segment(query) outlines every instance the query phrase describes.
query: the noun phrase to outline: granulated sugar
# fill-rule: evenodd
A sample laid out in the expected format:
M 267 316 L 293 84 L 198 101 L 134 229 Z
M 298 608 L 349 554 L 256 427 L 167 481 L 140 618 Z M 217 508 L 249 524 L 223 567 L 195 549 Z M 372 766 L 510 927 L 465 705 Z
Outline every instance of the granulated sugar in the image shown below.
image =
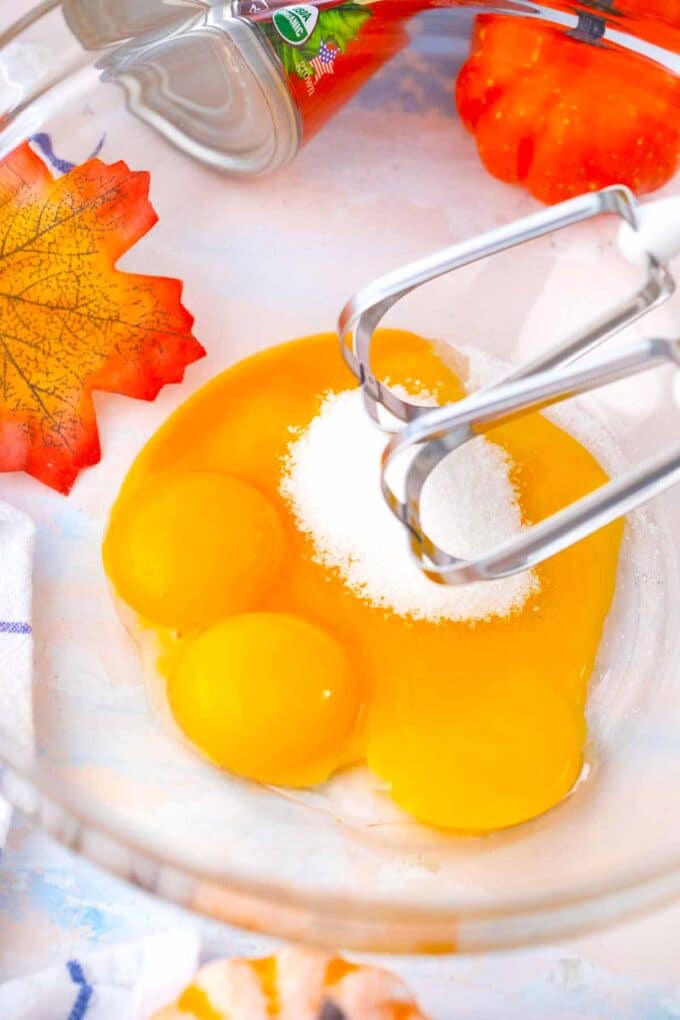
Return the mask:
M 370 603 L 404 616 L 432 620 L 472 621 L 507 615 L 520 609 L 529 596 L 538 590 L 538 579 L 532 571 L 496 581 L 453 587 L 438 585 L 425 577 L 411 558 L 404 529 L 387 508 L 380 489 L 380 460 L 387 438 L 370 421 L 364 409 L 360 390 L 328 394 L 318 415 L 290 445 L 280 490 L 291 506 L 300 529 L 312 537 L 315 561 L 339 571 L 349 589 Z M 511 479 L 509 458 L 501 448 L 481 436 L 441 461 L 424 486 L 421 503 L 424 530 L 443 548 L 457 555 L 472 556 L 488 550 L 521 530 L 521 513 Z

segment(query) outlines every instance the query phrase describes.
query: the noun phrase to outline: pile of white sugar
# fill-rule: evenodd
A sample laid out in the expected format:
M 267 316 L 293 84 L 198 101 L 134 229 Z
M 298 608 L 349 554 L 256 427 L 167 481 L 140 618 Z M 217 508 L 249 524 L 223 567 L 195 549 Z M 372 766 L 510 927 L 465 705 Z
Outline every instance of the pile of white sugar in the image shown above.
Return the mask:
M 327 395 L 316 418 L 290 443 L 280 490 L 291 506 L 299 528 L 311 537 L 316 562 L 339 572 L 348 588 L 371 604 L 404 616 L 435 621 L 473 621 L 509 614 L 520 609 L 530 595 L 538 590 L 538 580 L 533 571 L 491 582 L 479 582 L 458 587 L 440 586 L 425 577 L 410 556 L 405 530 L 388 509 L 380 490 L 380 459 L 387 439 L 367 417 L 359 389 Z M 425 530 L 440 547 L 459 556 L 470 557 L 487 552 L 522 529 L 521 513 L 511 478 L 511 463 L 505 451 L 481 436 L 445 458 L 426 481 L 421 500 L 421 518 Z

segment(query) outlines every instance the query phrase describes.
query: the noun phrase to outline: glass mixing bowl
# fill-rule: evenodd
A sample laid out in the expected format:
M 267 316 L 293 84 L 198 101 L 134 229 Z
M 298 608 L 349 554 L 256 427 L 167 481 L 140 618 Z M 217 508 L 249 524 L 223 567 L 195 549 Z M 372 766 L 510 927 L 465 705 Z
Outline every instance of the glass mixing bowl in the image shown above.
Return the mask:
M 41 130 L 43 151 L 75 164 L 101 147 L 101 159 L 151 171 L 151 195 L 160 223 L 122 259 L 121 268 L 178 277 L 208 356 L 150 404 L 106 394 L 95 395 L 104 456 L 64 498 L 22 474 L 0 476 L 0 498 L 26 511 L 37 523 L 34 602 L 35 672 L 33 691 L 36 749 L 28 747 L 0 716 L 1 789 L 4 795 L 64 843 L 119 875 L 179 904 L 233 924 L 327 945 L 419 952 L 467 951 L 536 941 L 586 929 L 662 903 L 680 892 L 680 649 L 677 642 L 680 492 L 674 492 L 628 520 L 616 600 L 607 625 L 590 696 L 588 763 L 581 782 L 562 804 L 527 825 L 481 838 L 461 838 L 418 825 L 401 815 L 362 769 L 351 770 L 310 793 L 262 787 L 216 771 L 165 733 L 148 705 L 136 649 L 116 612 L 101 565 L 100 545 L 109 510 L 134 455 L 172 411 L 211 377 L 244 356 L 282 340 L 333 329 L 339 310 L 353 291 L 384 271 L 537 207 L 526 191 L 495 179 L 481 167 L 473 140 L 456 117 L 451 85 L 468 49 L 475 8 L 423 12 L 408 26 L 413 42 L 382 69 L 286 167 L 267 179 L 231 180 L 183 153 L 128 109 L 121 88 L 99 80 L 87 61 L 74 57 L 71 76 L 49 90 L 31 80 L 2 138 Z M 525 358 L 575 328 L 639 284 L 640 272 L 622 260 L 614 242 L 614 224 L 602 219 L 472 266 L 415 293 L 388 321 L 428 336 L 482 349 L 506 362 Z M 680 424 L 672 370 L 662 369 L 574 404 L 568 420 L 614 470 L 667 443 Z M 53 49 L 48 36 L 7 38 L 0 54 L 0 82 L 11 88 Z M 627 331 L 635 336 L 679 336 L 680 301 L 674 299 Z M 569 27 L 579 19 L 567 8 L 546 13 Z M 619 13 L 615 31 L 625 41 L 626 17 Z M 680 192 L 672 181 L 662 194 Z

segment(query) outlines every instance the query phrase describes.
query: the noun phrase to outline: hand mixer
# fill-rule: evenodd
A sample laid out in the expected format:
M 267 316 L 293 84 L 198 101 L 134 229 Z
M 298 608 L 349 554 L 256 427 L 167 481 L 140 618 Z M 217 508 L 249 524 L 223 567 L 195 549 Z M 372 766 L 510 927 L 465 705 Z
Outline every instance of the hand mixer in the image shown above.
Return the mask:
M 680 365 L 680 340 L 654 338 L 622 345 L 613 353 L 588 355 L 593 349 L 668 299 L 676 286 L 667 264 L 680 252 L 680 197 L 639 204 L 628 188 L 616 185 L 574 198 L 428 256 L 384 276 L 357 293 L 343 309 L 338 326 L 344 358 L 362 386 L 366 410 L 379 427 L 392 435 L 382 456 L 381 485 L 387 505 L 404 526 L 420 569 L 433 581 L 452 585 L 500 578 L 529 569 L 651 499 L 680 480 L 680 443 L 639 465 L 476 559 L 465 559 L 437 546 L 423 530 L 420 499 L 426 479 L 443 458 L 494 425 L 667 363 Z M 646 280 L 641 289 L 580 332 L 504 376 L 500 381 L 475 392 L 457 403 L 433 408 L 410 402 L 376 378 L 371 369 L 371 345 L 376 328 L 389 309 L 411 291 L 459 267 L 601 214 L 620 216 L 619 247 L 629 261 L 646 267 Z M 396 461 L 408 464 L 400 497 L 389 480 Z

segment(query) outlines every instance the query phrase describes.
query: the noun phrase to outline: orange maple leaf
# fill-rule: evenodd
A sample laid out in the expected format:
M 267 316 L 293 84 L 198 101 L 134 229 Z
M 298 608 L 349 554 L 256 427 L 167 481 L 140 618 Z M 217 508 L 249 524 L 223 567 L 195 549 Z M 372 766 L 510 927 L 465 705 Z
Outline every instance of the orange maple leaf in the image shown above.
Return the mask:
M 118 259 L 158 221 L 148 198 L 149 173 L 133 172 L 121 161 L 110 166 L 93 159 L 56 180 L 28 145 L 23 145 L 0 164 L 0 471 L 23 470 L 66 495 L 82 467 L 99 462 L 101 452 L 91 391 L 102 390 L 153 401 L 163 384 L 181 381 L 186 366 L 206 354 L 191 332 L 193 318 L 181 303 L 182 282 L 173 279 L 125 273 L 114 268 Z

